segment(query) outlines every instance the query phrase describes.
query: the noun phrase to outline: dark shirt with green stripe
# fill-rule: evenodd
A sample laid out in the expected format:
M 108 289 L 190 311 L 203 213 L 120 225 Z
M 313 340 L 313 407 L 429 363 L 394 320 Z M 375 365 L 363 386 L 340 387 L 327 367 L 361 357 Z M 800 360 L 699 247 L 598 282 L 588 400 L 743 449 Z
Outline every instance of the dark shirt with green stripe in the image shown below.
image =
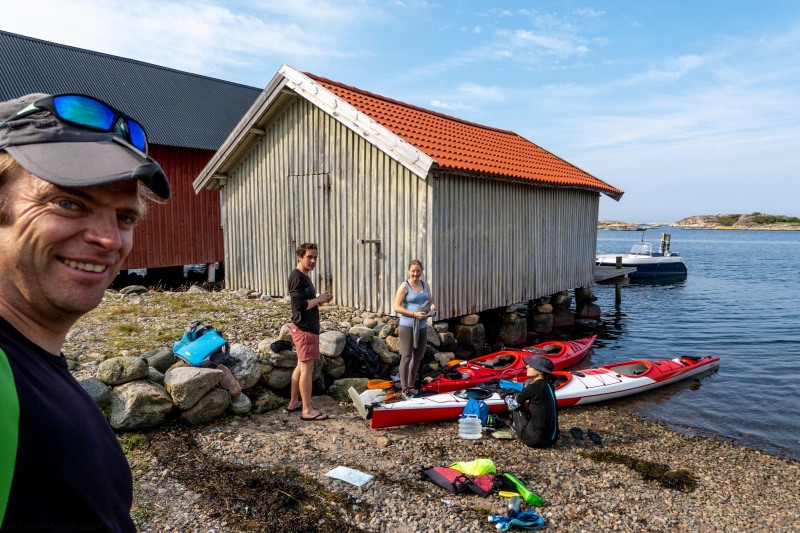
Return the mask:
M 70 373 L 63 355 L 56 356 L 35 345 L 0 317 L 0 531 L 137 531 L 130 516 L 132 500 L 132 478 L 130 468 L 113 431 L 96 404 Z

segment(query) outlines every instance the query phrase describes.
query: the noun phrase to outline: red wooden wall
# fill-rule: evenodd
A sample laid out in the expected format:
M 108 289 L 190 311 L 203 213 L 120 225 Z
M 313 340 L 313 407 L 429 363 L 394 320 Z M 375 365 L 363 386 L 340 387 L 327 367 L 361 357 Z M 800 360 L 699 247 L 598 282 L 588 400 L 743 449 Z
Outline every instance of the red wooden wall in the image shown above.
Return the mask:
M 220 220 L 220 191 L 203 191 L 196 195 L 191 184 L 213 155 L 215 151 L 151 145 L 148 153 L 161 164 L 169 179 L 172 189 L 172 196 L 166 204 L 151 203 L 148 214 L 136 229 L 133 249 L 122 269 L 150 268 L 220 262 L 224 260 L 223 235 Z

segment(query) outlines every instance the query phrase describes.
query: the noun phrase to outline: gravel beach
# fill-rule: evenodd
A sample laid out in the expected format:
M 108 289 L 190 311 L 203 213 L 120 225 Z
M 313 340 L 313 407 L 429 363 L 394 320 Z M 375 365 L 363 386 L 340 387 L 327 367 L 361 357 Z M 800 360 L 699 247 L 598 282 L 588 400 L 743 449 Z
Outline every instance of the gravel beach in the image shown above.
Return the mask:
M 498 470 L 512 472 L 545 501 L 537 511 L 547 520 L 543 531 L 800 531 L 800 468 L 799 463 L 705 437 L 684 435 L 637 417 L 616 406 L 590 406 L 561 410 L 562 437 L 554 449 L 532 450 L 516 440 L 501 440 L 485 436 L 476 442 L 459 439 L 455 422 L 374 430 L 350 406 L 319 396 L 319 406 L 332 416 L 328 421 L 303 423 L 296 413 L 273 412 L 246 418 L 229 418 L 212 425 L 192 430 L 194 439 L 204 453 L 234 463 L 268 470 L 288 465 L 319 481 L 328 491 L 348 496 L 340 511 L 354 530 L 426 532 L 494 531 L 487 519 L 488 514 L 504 514 L 508 500 L 495 494 L 483 499 L 475 495 L 456 496 L 419 477 L 419 468 L 487 457 L 493 460 Z M 218 506 L 171 479 L 169 471 L 159 469 L 157 458 L 142 452 L 134 464 L 136 475 L 135 509 L 149 508 L 154 511 L 137 523 L 142 531 L 231 531 L 225 517 L 211 516 Z M 668 465 L 672 471 L 686 470 L 697 482 L 693 491 L 668 488 L 624 465 L 599 461 L 588 455 L 599 450 Z M 345 466 L 376 476 L 361 488 L 324 475 L 336 466 Z M 567 430 L 574 426 L 594 429 L 604 440 L 600 447 L 586 438 L 576 441 Z M 264 522 L 251 531 L 281 531 Z M 296 511 L 315 514 L 314 507 Z
M 120 435 L 134 473 L 134 519 L 142 532 L 182 531 L 201 532 L 252 531 L 360 531 L 447 532 L 496 530 L 486 516 L 505 513 L 508 500 L 500 496 L 454 495 L 420 477 L 419 469 L 486 457 L 492 459 L 498 470 L 513 473 L 545 501 L 536 511 L 546 519 L 543 531 L 800 531 L 800 462 L 738 446 L 725 439 L 683 434 L 639 417 L 622 401 L 560 410 L 561 439 L 552 450 L 533 450 L 514 440 L 495 439 L 487 435 L 473 442 L 459 438 L 455 421 L 373 430 L 349 402 L 338 402 L 327 396 L 317 396 L 314 404 L 330 415 L 327 421 L 306 422 L 283 409 L 243 417 L 228 415 L 209 425 L 193 428 L 176 425 L 155 431 Z M 199 314 L 199 299 L 215 304 L 205 312 L 223 327 L 229 341 L 253 344 L 275 333 L 286 316 L 286 304 L 245 299 L 224 292 L 198 296 L 148 295 L 128 300 L 109 295 L 100 308 L 80 321 L 63 352 L 77 361 L 74 372 L 78 378 L 90 375 L 97 360 L 126 351 L 110 332 L 122 312 L 134 314 L 140 327 L 124 330 L 132 346 L 145 338 L 166 338 Z M 361 488 L 324 475 L 336 466 L 347 466 L 375 477 Z M 595 430 L 602 438 L 602 445 L 572 437 L 570 427 Z M 164 301 L 181 299 L 182 314 Z M 259 507 L 281 511 L 278 520 Z M 290 481 L 302 480 L 304 497 Z M 335 305 L 322 312 L 335 315 Z

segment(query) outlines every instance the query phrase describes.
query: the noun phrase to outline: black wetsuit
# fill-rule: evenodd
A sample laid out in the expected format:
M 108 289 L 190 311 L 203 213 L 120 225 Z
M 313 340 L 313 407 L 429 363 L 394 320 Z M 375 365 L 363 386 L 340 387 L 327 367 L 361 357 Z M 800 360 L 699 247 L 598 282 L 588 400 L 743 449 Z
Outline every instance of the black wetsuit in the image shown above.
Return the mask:
M 559 434 L 558 419 L 558 411 L 554 389 L 545 379 L 530 381 L 516 397 L 520 407 L 512 412 L 512 420 L 514 429 L 522 441 L 528 446 L 536 448 L 544 448 L 553 446 L 558 439 Z

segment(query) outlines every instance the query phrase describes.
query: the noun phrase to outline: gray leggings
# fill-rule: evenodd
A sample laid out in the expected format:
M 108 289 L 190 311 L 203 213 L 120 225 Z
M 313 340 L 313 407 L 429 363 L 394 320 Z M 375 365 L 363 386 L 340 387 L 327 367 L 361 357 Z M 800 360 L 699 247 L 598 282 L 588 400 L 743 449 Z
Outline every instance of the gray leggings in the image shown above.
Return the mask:
M 414 387 L 427 345 L 427 328 L 419 328 L 418 333 L 417 347 L 414 351 L 413 344 L 413 328 L 406 326 L 399 326 L 398 330 L 401 352 L 401 358 L 399 367 L 401 386 L 404 389 Z

